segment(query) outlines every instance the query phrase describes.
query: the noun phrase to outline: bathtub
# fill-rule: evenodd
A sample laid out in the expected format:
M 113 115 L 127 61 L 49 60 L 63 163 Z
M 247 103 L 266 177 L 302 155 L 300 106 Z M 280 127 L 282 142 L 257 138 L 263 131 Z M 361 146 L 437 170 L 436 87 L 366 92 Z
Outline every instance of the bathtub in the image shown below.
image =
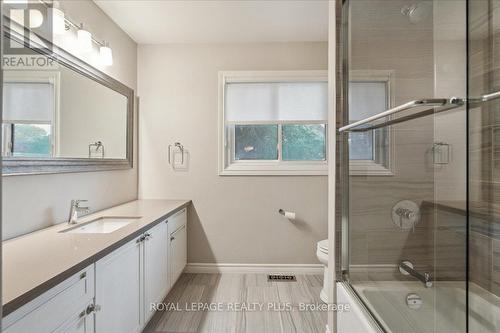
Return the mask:
M 433 287 L 427 289 L 419 282 L 387 281 L 389 282 L 373 282 L 351 283 L 354 289 L 383 328 L 388 332 L 398 333 L 403 332 L 408 333 L 465 332 L 466 316 L 465 282 L 434 281 Z M 471 282 L 469 286 L 469 331 L 475 333 L 500 332 L 500 298 Z M 406 296 L 413 293 L 421 297 L 422 303 L 420 308 L 414 309 L 407 306 Z

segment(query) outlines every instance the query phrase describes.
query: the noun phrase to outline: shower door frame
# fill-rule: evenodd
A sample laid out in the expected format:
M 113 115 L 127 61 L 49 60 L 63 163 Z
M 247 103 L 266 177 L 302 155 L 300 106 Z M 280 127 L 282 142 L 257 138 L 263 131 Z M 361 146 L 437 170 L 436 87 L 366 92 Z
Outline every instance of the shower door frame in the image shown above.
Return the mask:
M 349 150 L 347 137 L 347 133 L 337 133 L 336 137 L 338 150 L 335 156 L 339 162 L 337 166 L 337 181 L 336 200 L 340 209 L 340 214 L 336 214 L 336 224 L 340 229 L 337 226 L 337 242 L 340 242 L 340 252 L 337 256 L 338 263 L 335 268 L 337 279 L 336 283 L 341 283 L 349 294 L 353 297 L 361 308 L 361 311 L 368 316 L 370 321 L 377 325 L 377 329 L 381 332 L 386 332 L 379 320 L 373 314 L 360 297 L 357 292 L 351 285 L 349 277 L 349 264 L 350 260 L 349 239 L 349 200 L 350 196 L 349 173 Z M 339 45 L 342 49 L 340 53 L 342 56 L 337 62 L 338 74 L 337 72 L 336 93 L 341 97 L 336 99 L 337 107 L 337 129 L 349 123 L 348 105 L 349 69 L 349 0 L 342 0 L 340 21 L 337 25 L 341 30 L 340 34 L 341 38 Z

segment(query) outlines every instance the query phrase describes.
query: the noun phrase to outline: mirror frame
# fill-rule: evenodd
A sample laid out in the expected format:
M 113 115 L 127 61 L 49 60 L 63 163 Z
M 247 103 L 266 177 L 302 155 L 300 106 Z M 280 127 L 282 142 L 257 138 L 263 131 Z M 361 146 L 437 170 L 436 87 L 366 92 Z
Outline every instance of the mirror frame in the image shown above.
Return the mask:
M 121 159 L 57 158 L 24 158 L 2 157 L 2 176 L 48 174 L 102 171 L 132 169 L 133 165 L 134 135 L 134 101 L 135 97 L 134 90 L 75 56 L 42 37 L 37 35 L 43 43 L 51 47 L 53 51 L 49 51 L 42 47 L 33 49 L 35 52 L 52 59 L 60 65 L 64 66 L 71 70 L 123 95 L 127 98 L 127 126 L 126 159 Z M 17 32 L 10 29 L 10 18 L 3 16 L 3 38 L 13 40 L 28 48 L 30 44 L 35 46 L 37 43 L 24 37 Z M 31 30 L 25 28 L 25 34 Z

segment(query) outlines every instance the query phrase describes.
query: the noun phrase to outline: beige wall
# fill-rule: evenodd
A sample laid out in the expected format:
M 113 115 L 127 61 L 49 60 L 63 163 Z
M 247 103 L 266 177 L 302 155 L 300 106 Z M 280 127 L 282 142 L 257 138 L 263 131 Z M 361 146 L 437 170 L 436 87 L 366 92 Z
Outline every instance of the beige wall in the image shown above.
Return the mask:
M 49 226 L 56 223 L 64 222 L 67 218 L 71 198 L 88 199 L 92 210 L 99 210 L 137 198 L 137 167 L 132 170 L 88 173 L 3 177 L 3 200 L 2 218 L 3 226 L 3 239 L 10 238 Z M 73 21 L 87 23 L 89 29 L 99 38 L 107 40 L 111 43 L 114 54 L 114 65 L 103 70 L 108 74 L 136 90 L 137 45 L 123 31 L 90 0 L 81 1 L 71 0 L 61 1 L 63 9 Z
M 140 129 L 140 198 L 187 198 L 193 200 L 193 206 L 189 212 L 188 231 L 188 261 L 203 263 L 259 263 L 304 264 L 318 263 L 315 254 L 316 241 L 327 238 L 327 177 L 220 177 L 217 173 L 217 117 L 218 113 L 217 96 L 218 70 L 307 70 L 327 68 L 327 43 L 300 43 L 274 44 L 230 44 L 139 46 L 138 57 L 138 94 L 141 98 Z M 190 151 L 190 166 L 188 171 L 172 171 L 167 162 L 167 145 L 179 140 Z M 279 208 L 296 211 L 299 221 L 293 224 L 276 213 Z

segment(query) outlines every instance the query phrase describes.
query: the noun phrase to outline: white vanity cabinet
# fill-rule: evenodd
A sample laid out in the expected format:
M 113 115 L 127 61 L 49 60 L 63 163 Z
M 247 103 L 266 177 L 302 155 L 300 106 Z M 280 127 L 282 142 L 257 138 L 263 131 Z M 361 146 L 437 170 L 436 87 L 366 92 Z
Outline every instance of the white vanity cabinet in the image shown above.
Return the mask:
M 96 292 L 95 299 L 96 309 L 95 324 L 96 332 L 115 333 L 129 333 L 140 332 L 151 318 L 154 313 L 154 309 L 151 305 L 163 301 L 170 289 L 182 272 L 186 264 L 187 257 L 186 220 L 186 208 L 157 224 L 132 241 L 124 245 L 96 262 Z
M 95 299 L 96 312 L 95 319 L 95 326 L 96 332 L 117 333 L 136 332 L 140 332 L 143 326 L 142 305 L 143 292 L 142 294 L 143 279 L 142 275 L 143 271 L 142 266 L 143 261 L 142 257 L 143 253 L 142 236 L 139 236 L 96 262 L 95 267 L 95 276 L 96 280 Z
M 94 327 L 93 323 L 94 315 L 92 304 L 94 295 L 94 264 L 70 277 L 2 319 L 3 333 L 18 333 L 35 332 L 39 333 L 50 332 L 73 332 L 90 333 L 94 332 Z
M 5 317 L 3 321 L 3 333 L 25 333 L 29 332 L 48 333 L 140 333 L 154 313 L 151 304 L 162 302 L 184 269 L 187 261 L 186 208 L 158 223 L 140 235 L 120 246 L 85 269 L 70 277 L 32 301 Z
M 185 208 L 168 219 L 169 235 L 170 260 L 169 265 L 171 286 L 173 286 L 183 271 L 187 263 L 187 217 L 186 210 Z
M 149 321 L 154 312 L 154 308 L 150 305 L 153 303 L 161 303 L 168 292 L 170 287 L 169 272 L 169 266 L 168 225 L 166 221 L 160 223 L 145 233 L 144 248 L 144 306 L 145 322 Z

